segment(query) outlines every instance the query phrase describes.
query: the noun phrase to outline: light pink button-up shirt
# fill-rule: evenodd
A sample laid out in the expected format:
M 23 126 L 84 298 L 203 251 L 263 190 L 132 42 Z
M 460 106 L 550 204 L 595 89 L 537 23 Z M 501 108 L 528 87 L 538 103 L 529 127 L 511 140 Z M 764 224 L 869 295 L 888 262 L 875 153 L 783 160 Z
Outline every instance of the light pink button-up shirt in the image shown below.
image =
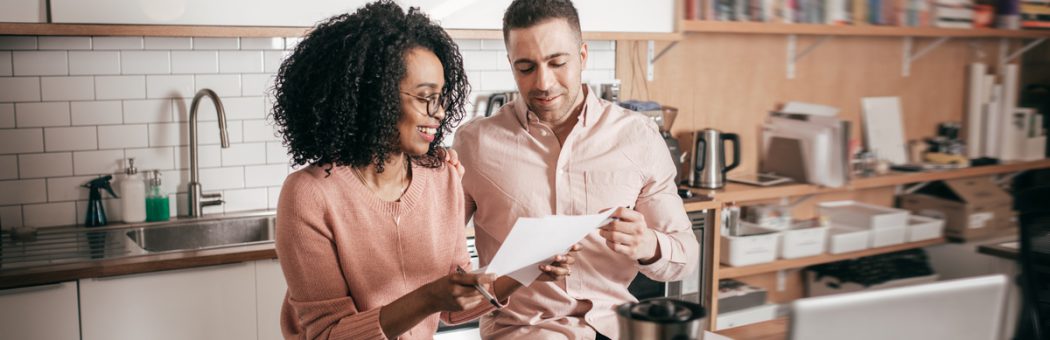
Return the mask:
M 618 337 L 618 326 L 614 309 L 616 305 L 636 300 L 626 288 L 639 271 L 654 280 L 665 281 L 679 280 L 695 271 L 699 257 L 699 248 L 674 182 L 675 169 L 665 144 L 653 123 L 644 116 L 595 97 L 585 86 L 586 96 L 580 118 L 562 146 L 549 126 L 537 119 L 520 99 L 506 105 L 492 117 L 477 119 L 463 125 L 457 133 L 454 145 L 466 170 L 463 180 L 468 218 L 473 215 L 476 234 L 476 244 L 481 264 L 487 266 L 519 217 L 592 214 L 607 208 L 633 205 L 656 235 L 662 255 L 655 263 L 643 265 L 606 247 L 604 239 L 595 230 L 584 239 L 571 275 L 561 282 L 536 282 L 517 291 L 506 308 L 482 318 L 480 330 L 483 338 L 555 338 L 586 339 L 595 337 L 595 330 L 614 339 Z

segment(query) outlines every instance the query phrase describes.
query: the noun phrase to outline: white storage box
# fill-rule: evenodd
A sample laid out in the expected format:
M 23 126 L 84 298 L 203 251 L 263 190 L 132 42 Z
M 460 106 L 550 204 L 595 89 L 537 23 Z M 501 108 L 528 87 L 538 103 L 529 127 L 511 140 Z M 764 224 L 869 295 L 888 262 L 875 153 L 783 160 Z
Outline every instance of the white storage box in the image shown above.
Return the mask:
M 875 229 L 870 229 L 871 237 L 870 246 L 873 248 L 894 245 L 904 243 L 906 236 L 907 227 L 904 225 L 893 227 L 886 227 Z
M 856 201 L 836 201 L 819 203 L 818 207 L 820 215 L 828 217 L 832 223 L 839 223 L 869 229 L 873 229 L 903 227 L 907 225 L 910 212 L 905 210 L 857 202 Z
M 802 223 L 794 223 L 791 228 L 780 232 L 780 248 L 779 257 L 785 259 L 791 259 L 818 255 L 824 253 L 827 239 L 828 226 L 815 225 L 809 221 L 802 221 Z
M 785 308 L 777 304 L 765 304 L 767 305 L 758 306 L 736 311 L 724 313 L 718 313 L 716 324 L 718 330 L 724 330 L 730 328 L 742 326 L 775 319 L 786 314 Z
M 941 219 L 937 219 L 918 215 L 913 215 L 909 220 L 906 238 L 908 242 L 913 242 L 934 239 L 941 237 L 943 234 L 943 230 L 945 225 L 945 221 Z
M 839 225 L 833 224 L 828 233 L 828 252 L 832 254 L 838 254 L 863 250 L 869 248 L 870 244 L 870 230 L 857 228 L 844 225 Z
M 741 221 L 739 226 L 742 236 L 730 236 L 723 232 L 721 236 L 720 263 L 732 266 L 743 266 L 755 264 L 771 262 L 776 259 L 779 238 L 779 234 L 774 230 L 763 228 L 747 222 Z

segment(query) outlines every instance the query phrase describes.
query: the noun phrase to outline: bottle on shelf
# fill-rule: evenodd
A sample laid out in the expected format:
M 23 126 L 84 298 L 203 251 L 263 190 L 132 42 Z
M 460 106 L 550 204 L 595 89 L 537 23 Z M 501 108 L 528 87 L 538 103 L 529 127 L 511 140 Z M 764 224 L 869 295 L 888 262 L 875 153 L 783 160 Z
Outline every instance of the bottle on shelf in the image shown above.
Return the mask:
M 166 221 L 170 219 L 170 208 L 168 195 L 162 191 L 161 184 L 161 175 L 158 170 L 154 170 L 150 172 L 149 181 L 149 191 L 146 199 L 147 211 L 147 221 Z
M 146 190 L 145 183 L 134 164 L 134 158 L 128 158 L 128 165 L 125 169 L 125 174 L 119 183 L 120 189 L 120 196 L 124 223 L 134 223 L 146 221 L 146 207 L 145 194 Z

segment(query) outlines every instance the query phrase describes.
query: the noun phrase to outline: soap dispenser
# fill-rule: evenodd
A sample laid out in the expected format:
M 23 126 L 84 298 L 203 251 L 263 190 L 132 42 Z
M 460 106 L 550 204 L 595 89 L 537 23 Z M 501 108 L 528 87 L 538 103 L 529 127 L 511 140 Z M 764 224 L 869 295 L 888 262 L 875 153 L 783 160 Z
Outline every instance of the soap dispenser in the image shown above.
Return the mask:
M 161 175 L 159 170 L 154 170 L 149 173 L 148 180 L 149 184 L 148 188 L 148 192 L 146 200 L 147 204 L 147 221 L 166 221 L 170 219 L 170 212 L 169 199 L 166 193 L 161 190 Z
M 125 170 L 125 174 L 119 183 L 121 192 L 122 210 L 125 223 L 134 223 L 146 221 L 146 203 L 145 196 L 146 190 L 145 183 L 134 164 L 134 158 L 128 158 L 128 165 Z

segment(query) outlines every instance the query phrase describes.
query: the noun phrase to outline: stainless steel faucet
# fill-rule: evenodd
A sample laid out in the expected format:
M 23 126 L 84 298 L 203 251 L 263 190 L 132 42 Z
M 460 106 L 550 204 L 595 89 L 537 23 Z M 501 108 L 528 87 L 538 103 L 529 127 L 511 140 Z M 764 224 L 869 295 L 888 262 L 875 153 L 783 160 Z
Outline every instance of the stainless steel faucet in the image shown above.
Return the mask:
M 193 217 L 201 217 L 203 206 L 220 205 L 224 203 L 221 193 L 203 194 L 201 185 L 199 181 L 198 156 L 197 117 L 197 112 L 201 99 L 205 96 L 209 97 L 215 106 L 218 117 L 219 130 L 222 148 L 229 148 L 229 142 L 226 124 L 226 118 L 221 100 L 215 92 L 209 89 L 202 89 L 196 93 L 192 102 L 190 112 L 189 132 L 190 140 L 190 181 L 188 185 L 190 202 L 189 207 L 189 215 Z

